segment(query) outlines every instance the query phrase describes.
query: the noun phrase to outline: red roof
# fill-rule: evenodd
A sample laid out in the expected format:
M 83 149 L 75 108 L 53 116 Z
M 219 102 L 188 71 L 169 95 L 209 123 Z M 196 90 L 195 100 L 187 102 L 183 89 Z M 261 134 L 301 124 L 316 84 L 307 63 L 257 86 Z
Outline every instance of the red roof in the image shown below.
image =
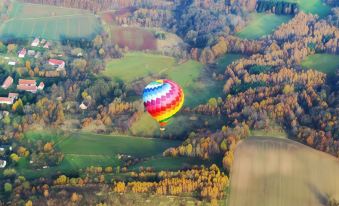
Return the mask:
M 36 80 L 31 80 L 23 79 L 19 79 L 19 85 L 32 85 L 30 84 L 36 85 Z
M 39 86 L 38 87 L 39 90 L 42 90 L 44 87 L 45 86 L 43 82 L 40 82 Z
M 13 99 L 12 98 L 4 97 L 0 97 L 0 102 L 12 104 L 13 103 Z
M 63 60 L 53 59 L 49 59 L 49 64 L 56 65 L 61 65 L 65 63 Z
M 20 90 L 28 91 L 35 92 L 37 91 L 37 86 L 33 86 L 21 85 L 17 85 L 17 89 Z
M 24 48 L 18 53 L 24 55 L 26 54 L 26 49 Z
M 17 93 L 9 93 L 8 96 L 10 98 L 18 97 L 19 94 Z
M 13 78 L 10 76 L 8 76 L 5 80 L 2 86 L 5 90 L 6 89 L 11 86 L 11 85 L 13 82 Z

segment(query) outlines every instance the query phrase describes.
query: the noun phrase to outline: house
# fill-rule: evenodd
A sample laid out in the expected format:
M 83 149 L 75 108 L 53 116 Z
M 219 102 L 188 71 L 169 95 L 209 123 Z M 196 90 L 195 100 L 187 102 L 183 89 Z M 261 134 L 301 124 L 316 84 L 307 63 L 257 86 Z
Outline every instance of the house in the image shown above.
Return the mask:
M 37 82 L 36 84 L 36 80 L 21 79 L 19 79 L 19 85 L 34 86 L 36 86 Z
M 33 50 L 28 50 L 27 54 L 30 56 L 34 56 L 35 55 L 35 51 Z
M 38 51 L 34 57 L 35 58 L 39 58 L 41 55 L 40 51 L 39 53 Z
M 8 76 L 3 83 L 2 86 L 3 89 L 7 89 L 11 86 L 13 82 L 13 78 L 10 76 Z
M 86 110 L 88 108 L 83 102 L 82 102 L 79 107 L 81 108 L 79 109 Z
M 20 90 L 27 91 L 29 92 L 36 93 L 37 89 L 38 89 L 36 85 L 36 80 L 19 79 L 19 84 L 17 85 L 17 89 Z
M 19 94 L 17 93 L 9 93 L 8 96 L 8 98 L 14 99 L 14 100 L 18 98 Z
M 39 90 L 43 90 L 45 85 L 43 84 L 45 83 L 41 82 L 40 83 L 38 87 Z
M 24 47 L 19 53 L 18 57 L 20 58 L 24 58 L 27 52 L 27 51 Z
M 31 44 L 32 47 L 37 47 L 38 46 L 40 41 L 39 42 L 39 38 L 35 38 Z
M 8 65 L 15 66 L 16 64 L 16 62 L 14 61 L 10 61 L 9 60 Z
M 6 104 L 10 105 L 13 104 L 14 99 L 6 97 L 0 97 L 0 104 Z
M 7 162 L 5 161 L 7 160 L 0 160 L 0 168 L 5 168 Z
M 17 85 L 17 89 L 20 90 L 26 91 L 34 93 L 38 92 L 37 91 L 37 86 L 33 86 L 21 85 Z
M 65 62 L 63 60 L 53 59 L 49 59 L 48 63 L 53 66 L 57 66 L 57 70 L 59 70 L 64 69 L 65 65 Z
M 48 49 L 50 45 L 49 46 L 49 42 L 47 42 L 43 47 L 43 48 Z
M 45 38 L 44 40 L 43 38 L 40 42 L 41 45 L 44 45 L 46 42 Z

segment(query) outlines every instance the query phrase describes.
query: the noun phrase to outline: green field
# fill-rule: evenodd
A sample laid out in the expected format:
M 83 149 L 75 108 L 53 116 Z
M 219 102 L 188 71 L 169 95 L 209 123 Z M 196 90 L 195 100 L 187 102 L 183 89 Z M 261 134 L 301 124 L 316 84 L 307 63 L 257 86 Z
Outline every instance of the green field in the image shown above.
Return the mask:
M 236 34 L 241 38 L 250 39 L 257 39 L 265 35 L 269 35 L 270 34 L 283 23 L 287 22 L 288 21 L 292 18 L 291 16 L 270 14 L 264 13 L 252 13 L 249 18 L 250 18 L 248 24 L 240 31 Z
M 321 0 L 286 0 L 286 2 L 293 2 L 298 3 L 300 10 L 306 13 L 318 14 L 321 17 L 325 16 L 330 13 L 331 8 L 327 5 Z
M 220 129 L 223 124 L 225 120 L 221 117 L 217 116 L 212 117 L 208 115 L 186 115 L 181 113 L 177 114 L 171 119 L 166 127 L 166 131 L 162 134 L 160 134 L 159 127 L 158 123 L 146 112 L 137 121 L 133 123 L 130 129 L 131 133 L 138 136 L 157 137 L 179 138 L 179 139 L 186 138 L 191 131 L 195 129 L 201 128 L 205 126 L 212 130 Z
M 230 180 L 230 191 L 229 206 L 268 206 L 299 205 L 311 205 L 316 206 L 327 205 L 327 195 L 339 200 L 339 192 L 338 188 L 339 182 L 339 159 L 301 144 L 287 139 L 271 138 L 251 137 L 238 144 L 235 153 L 235 157 L 231 171 Z
M 57 145 L 64 154 L 94 155 L 105 155 L 109 156 L 119 154 L 128 154 L 137 157 L 146 157 L 155 155 L 160 154 L 167 148 L 179 145 L 181 143 L 178 141 L 167 140 L 161 139 L 154 139 L 138 137 L 124 136 L 115 136 L 109 135 L 91 134 L 82 133 L 78 134 L 73 134 L 68 138 L 64 140 L 57 144 Z
M 153 74 L 157 74 L 165 71 L 171 68 L 175 65 L 175 58 L 159 55 L 148 54 L 139 52 L 134 52 L 125 54 L 123 58 L 119 59 L 114 59 L 107 62 L 106 69 L 103 73 L 106 76 L 110 77 L 114 79 L 122 80 L 129 83 L 138 78 L 141 78 L 153 73 Z
M 175 147 L 181 144 L 180 141 L 160 139 L 153 139 L 149 138 L 125 136 L 105 135 L 85 133 L 79 133 L 65 134 L 50 132 L 27 132 L 25 135 L 25 139 L 33 143 L 38 140 L 51 141 L 55 142 L 55 147 L 64 153 L 65 155 L 64 159 L 59 166 L 45 169 L 34 170 L 29 168 L 28 159 L 23 159 L 18 166 L 18 171 L 29 178 L 36 177 L 43 175 L 54 175 L 60 173 L 64 173 L 68 174 L 77 173 L 79 169 L 82 169 L 91 166 L 117 166 L 121 164 L 117 156 L 119 154 L 123 154 L 141 158 L 148 158 L 161 155 L 163 151 L 170 147 Z
M 203 165 L 207 167 L 208 166 L 212 164 L 212 163 L 196 158 L 192 157 L 156 157 L 158 158 L 153 158 L 137 164 L 130 168 L 132 170 L 138 170 L 140 166 L 141 167 L 152 167 L 155 171 L 159 171 L 164 170 L 169 171 L 167 170 L 176 171 L 185 168 L 191 168 L 196 165 L 197 166 Z
M 326 54 L 316 54 L 306 57 L 302 62 L 302 66 L 306 68 L 316 69 L 317 70 L 327 74 L 335 74 L 336 69 L 338 69 L 339 67 L 339 59 L 338 55 Z
M 42 5 L 28 4 L 19 3 L 15 2 L 10 15 L 10 19 L 0 24 L 0 38 L 6 38 L 17 37 L 17 38 L 40 37 L 58 41 L 61 35 L 72 37 L 89 37 L 97 33 L 101 30 L 100 22 L 94 15 L 89 12 L 84 10 Z
M 216 63 L 217 67 L 217 72 L 223 74 L 225 71 L 228 65 L 229 65 L 233 62 L 241 58 L 246 57 L 245 55 L 241 54 L 235 54 L 229 53 L 224 55 L 219 58 L 218 59 Z
M 117 80 L 122 80 L 129 83 L 138 78 L 145 77 L 154 74 L 162 75 L 175 81 L 183 87 L 185 94 L 185 106 L 193 107 L 207 102 L 209 98 L 222 95 L 222 82 L 216 82 L 211 79 L 211 74 L 207 74 L 203 68 L 203 65 L 195 61 L 190 60 L 184 63 L 178 65 L 173 57 L 152 54 L 148 54 L 138 52 L 128 53 L 121 59 L 110 60 L 107 64 L 106 69 L 102 74 Z M 195 94 L 199 93 L 199 95 Z

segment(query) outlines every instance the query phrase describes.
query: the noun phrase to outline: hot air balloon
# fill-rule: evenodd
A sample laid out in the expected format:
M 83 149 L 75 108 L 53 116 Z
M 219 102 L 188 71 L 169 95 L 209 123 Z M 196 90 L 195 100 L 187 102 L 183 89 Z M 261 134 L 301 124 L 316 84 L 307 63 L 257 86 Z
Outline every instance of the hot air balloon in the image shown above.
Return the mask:
M 182 88 L 178 84 L 173 81 L 165 79 L 161 79 L 152 82 L 148 84 L 145 88 L 143 92 L 143 99 L 144 105 L 149 114 L 158 122 L 160 126 L 160 130 L 164 130 L 164 128 L 167 124 L 170 118 L 176 113 L 180 110 L 183 105 L 184 101 L 184 94 Z

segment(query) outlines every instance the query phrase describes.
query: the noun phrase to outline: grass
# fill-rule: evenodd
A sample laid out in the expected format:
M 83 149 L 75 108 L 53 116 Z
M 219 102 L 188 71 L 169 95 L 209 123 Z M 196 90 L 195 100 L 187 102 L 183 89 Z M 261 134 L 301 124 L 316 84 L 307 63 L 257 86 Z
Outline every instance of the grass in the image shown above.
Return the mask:
M 245 57 L 245 55 L 241 54 L 236 54 L 228 53 L 230 54 L 226 54 L 219 58 L 218 59 L 216 63 L 217 65 L 217 72 L 220 73 L 224 73 L 228 65 L 229 65 L 233 62 L 241 58 Z
M 206 166 L 210 166 L 212 163 L 207 162 L 202 160 L 198 158 L 190 157 L 157 157 L 159 158 L 154 158 L 137 164 L 130 168 L 128 169 L 133 170 L 138 170 L 140 166 L 141 167 L 152 167 L 154 171 L 159 171 L 163 170 L 168 171 L 168 170 L 175 171 L 186 168 L 191 168 L 196 165 L 198 166 L 202 165 Z
M 145 112 L 137 121 L 132 124 L 130 130 L 133 135 L 139 135 L 151 137 L 160 137 L 177 138 L 181 139 L 186 138 L 191 131 L 198 128 L 207 127 L 212 130 L 220 129 L 224 122 L 223 118 L 218 116 L 212 117 L 208 115 L 193 115 L 191 116 L 179 113 L 174 116 L 170 121 L 166 127 L 166 131 L 161 134 L 160 133 L 158 124 L 149 114 Z
M 121 80 L 127 83 L 129 83 L 139 78 L 144 77 L 152 73 L 158 73 L 166 70 L 173 67 L 175 64 L 175 58 L 159 55 L 148 54 L 139 52 L 134 52 L 125 54 L 123 58 L 119 59 L 114 59 L 107 62 L 106 69 L 103 73 L 106 76 Z
M 85 133 L 75 133 L 68 138 L 56 145 L 65 154 L 92 155 L 105 155 L 109 156 L 119 154 L 128 154 L 137 157 L 145 157 L 160 154 L 167 148 L 176 146 L 180 144 L 180 141 L 175 141 L 160 139 L 154 139 L 138 137 L 126 136 L 121 136 L 105 135 Z
M 63 173 L 68 174 L 73 174 L 78 172 L 78 170 L 91 166 L 117 166 L 121 164 L 117 157 L 118 154 L 124 154 L 142 158 L 148 158 L 161 155 L 163 151 L 170 147 L 177 147 L 182 142 L 178 141 L 161 139 L 153 139 L 140 137 L 105 135 L 85 133 L 59 134 L 54 132 L 34 131 L 25 133 L 25 139 L 33 143 L 38 140 L 51 141 L 55 142 L 55 147 L 64 153 L 65 157 L 59 166 L 50 168 L 37 170 L 29 168 L 28 160 L 24 158 L 17 168 L 19 172 L 28 178 L 35 178 L 41 176 L 50 176 Z
M 331 75 L 335 74 L 336 69 L 338 69 L 339 67 L 339 59 L 337 55 L 327 54 L 315 54 L 307 57 L 303 60 L 302 65 L 303 67 L 308 68 L 315 69 L 324 73 Z
M 330 6 L 326 5 L 322 0 L 285 0 L 288 2 L 293 2 L 298 3 L 300 10 L 306 13 L 310 13 L 320 15 L 318 16 L 323 17 L 329 14 L 331 10 Z
M 254 40 L 252 39 L 257 39 L 265 35 L 269 35 L 270 34 L 278 27 L 283 23 L 287 22 L 288 21 L 292 18 L 291 16 L 262 13 L 253 13 L 250 15 L 250 19 L 247 25 L 240 31 L 236 34 L 241 38 L 248 39 Z
M 237 147 L 235 153 L 235 157 L 231 172 L 230 196 L 229 203 L 230 206 L 245 206 L 249 205 L 256 206 L 289 205 L 312 205 L 316 206 L 325 205 L 327 201 L 327 194 L 339 200 L 339 193 L 338 189 L 339 181 L 339 163 L 338 159 L 329 155 L 288 139 L 252 137 L 242 141 Z
M 84 10 L 67 8 L 35 4 L 28 4 L 15 2 L 12 10 L 10 14 L 11 18 L 0 25 L 0 38 L 13 38 L 11 37 L 21 38 L 40 37 L 58 41 L 61 35 L 71 37 L 89 37 L 97 33 L 101 30 L 100 22 L 94 15 L 89 12 Z
M 209 98 L 222 95 L 222 82 L 216 82 L 211 79 L 211 74 L 207 74 L 204 70 L 203 65 L 198 62 L 190 60 L 184 63 L 178 65 L 174 58 L 160 55 L 151 54 L 147 54 L 139 52 L 133 52 L 131 53 L 127 53 L 124 58 L 111 60 L 107 64 L 106 69 L 102 74 L 116 80 L 121 80 L 127 83 L 131 83 L 134 80 L 155 74 L 160 74 L 166 76 L 166 77 L 175 81 L 182 86 L 185 94 L 185 106 L 193 107 L 207 102 Z M 199 93 L 199 95 L 195 94 Z

